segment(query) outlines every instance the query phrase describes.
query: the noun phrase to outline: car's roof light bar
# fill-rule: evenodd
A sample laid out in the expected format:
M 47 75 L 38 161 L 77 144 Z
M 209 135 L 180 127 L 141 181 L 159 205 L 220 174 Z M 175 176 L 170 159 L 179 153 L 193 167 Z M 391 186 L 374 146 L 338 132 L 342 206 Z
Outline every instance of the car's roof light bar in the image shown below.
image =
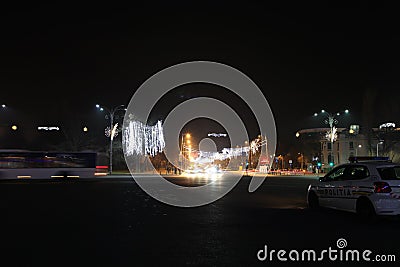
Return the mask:
M 351 163 L 355 163 L 369 161 L 378 161 L 391 162 L 391 160 L 387 157 L 365 156 L 352 156 L 348 159 Z

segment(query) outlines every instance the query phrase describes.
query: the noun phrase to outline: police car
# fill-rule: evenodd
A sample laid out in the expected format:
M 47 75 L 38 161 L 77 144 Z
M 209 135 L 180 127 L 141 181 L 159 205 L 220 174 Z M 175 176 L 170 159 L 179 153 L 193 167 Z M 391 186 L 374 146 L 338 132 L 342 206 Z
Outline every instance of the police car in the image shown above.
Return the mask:
M 373 217 L 376 215 L 400 215 L 400 164 L 395 164 L 386 157 L 349 157 L 350 163 L 340 165 L 334 168 L 323 177 L 321 177 L 317 183 L 309 186 L 307 197 L 309 208 L 325 207 L 348 211 L 355 212 L 364 217 Z

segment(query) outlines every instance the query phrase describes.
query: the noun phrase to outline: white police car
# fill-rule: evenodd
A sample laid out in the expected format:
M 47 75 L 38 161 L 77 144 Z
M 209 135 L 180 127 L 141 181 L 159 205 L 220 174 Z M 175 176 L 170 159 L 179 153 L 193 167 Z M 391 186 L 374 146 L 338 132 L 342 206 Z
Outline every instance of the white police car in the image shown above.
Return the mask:
M 358 213 L 363 217 L 372 217 L 376 215 L 400 215 L 400 164 L 392 163 L 387 157 L 349 157 L 350 163 L 340 165 L 334 168 L 323 177 L 321 177 L 317 183 L 309 186 L 307 197 L 309 208 L 325 207 L 349 211 Z

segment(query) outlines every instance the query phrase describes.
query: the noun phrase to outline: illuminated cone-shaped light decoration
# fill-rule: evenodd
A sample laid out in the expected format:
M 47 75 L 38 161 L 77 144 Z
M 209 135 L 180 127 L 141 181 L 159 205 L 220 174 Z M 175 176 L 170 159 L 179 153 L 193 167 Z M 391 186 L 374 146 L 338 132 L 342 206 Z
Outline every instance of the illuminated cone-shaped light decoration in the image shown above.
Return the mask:
M 148 126 L 140 122 L 136 121 L 130 121 L 128 125 L 125 129 L 124 136 L 124 144 L 126 153 L 128 156 L 135 155 L 142 155 L 146 154 L 151 156 L 155 156 L 158 153 L 163 151 L 165 144 L 162 125 L 161 121 L 159 121 L 153 126 Z

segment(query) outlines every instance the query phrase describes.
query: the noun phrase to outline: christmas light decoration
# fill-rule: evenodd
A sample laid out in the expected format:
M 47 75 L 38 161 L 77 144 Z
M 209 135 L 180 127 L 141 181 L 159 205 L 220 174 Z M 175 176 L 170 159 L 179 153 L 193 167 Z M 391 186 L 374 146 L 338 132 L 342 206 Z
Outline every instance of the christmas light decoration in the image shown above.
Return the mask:
M 60 129 L 59 127 L 55 126 L 39 126 L 38 129 L 39 130 L 51 131 L 54 130 L 59 131 Z
M 118 127 L 118 123 L 117 123 L 113 126 L 112 130 L 110 127 L 106 127 L 105 131 L 105 135 L 110 138 L 110 139 L 112 142 L 117 135 L 118 135 L 119 131 Z
M 331 129 L 331 130 L 328 131 L 325 136 L 327 140 L 328 140 L 333 143 L 333 142 L 337 140 L 337 129 L 334 125 Z
M 259 145 L 258 147 L 258 145 L 259 139 L 257 139 L 253 140 L 250 144 L 251 151 L 254 155 L 258 150 Z
M 130 121 L 124 132 L 124 144 L 126 153 L 128 156 L 133 155 L 146 155 L 154 156 L 158 153 L 163 151 L 165 144 L 163 132 L 162 122 L 158 121 L 154 126 L 148 126 L 138 121 Z
M 388 123 L 381 124 L 379 127 L 379 129 L 388 128 L 394 128 L 396 127 L 395 123 L 388 122 Z
M 208 137 L 227 137 L 227 134 L 223 133 L 210 133 L 209 132 Z

